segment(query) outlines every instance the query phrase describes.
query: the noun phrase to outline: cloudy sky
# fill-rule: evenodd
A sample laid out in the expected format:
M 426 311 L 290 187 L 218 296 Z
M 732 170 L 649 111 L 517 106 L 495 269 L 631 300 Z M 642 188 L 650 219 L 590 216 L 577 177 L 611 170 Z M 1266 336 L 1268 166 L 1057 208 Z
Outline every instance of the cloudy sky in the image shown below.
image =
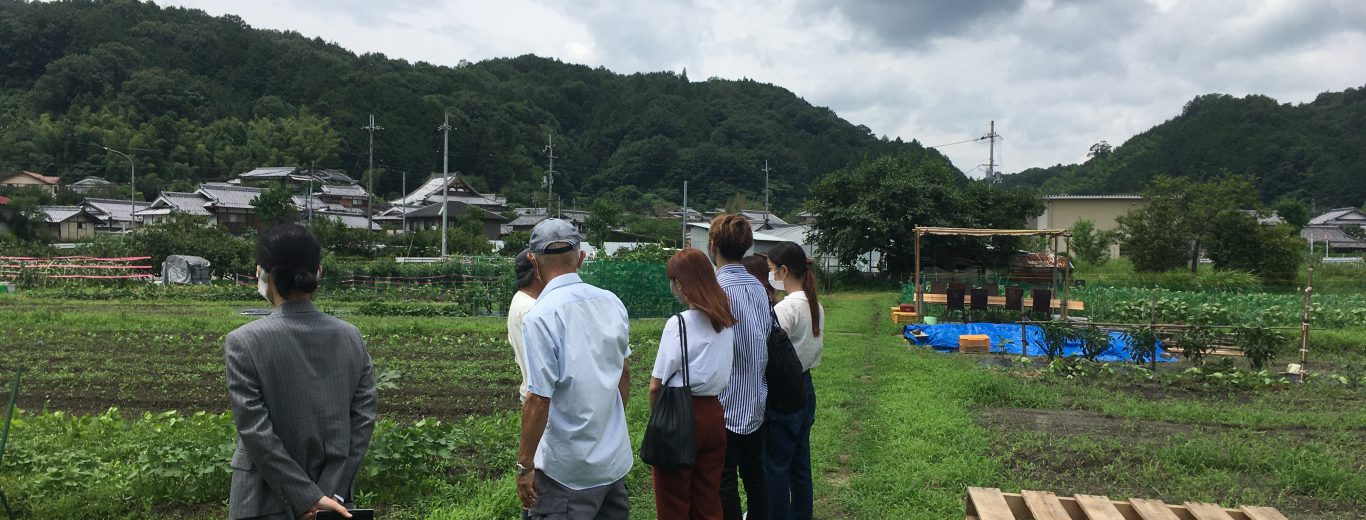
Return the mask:
M 1366 85 L 1366 1 L 1358 0 L 674 0 L 635 1 L 447 0 L 165 0 L 161 3 L 198 8 L 215 15 L 234 13 L 255 27 L 295 31 L 333 41 L 356 52 L 382 52 L 390 57 L 445 65 L 530 53 L 624 72 L 686 69 L 690 79 L 747 78 L 777 84 L 878 134 L 939 145 L 983 136 L 989 120 L 997 121 L 999 169 L 1007 172 L 1081 160 L 1091 144 L 1105 139 L 1116 146 L 1129 137 L 1178 114 L 1184 103 L 1200 93 L 1267 94 L 1284 103 L 1310 102 L 1318 92 Z M 988 146 L 982 141 L 940 148 L 964 171 L 980 176 Z

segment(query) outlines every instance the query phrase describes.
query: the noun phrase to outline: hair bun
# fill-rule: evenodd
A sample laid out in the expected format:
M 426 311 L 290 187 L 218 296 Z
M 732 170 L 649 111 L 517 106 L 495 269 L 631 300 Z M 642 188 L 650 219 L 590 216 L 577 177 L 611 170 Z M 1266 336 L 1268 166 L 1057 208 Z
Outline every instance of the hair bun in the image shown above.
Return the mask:
M 312 293 L 316 290 L 318 283 L 317 275 L 313 272 L 305 270 L 300 270 L 295 273 L 294 278 L 294 289 L 304 292 Z

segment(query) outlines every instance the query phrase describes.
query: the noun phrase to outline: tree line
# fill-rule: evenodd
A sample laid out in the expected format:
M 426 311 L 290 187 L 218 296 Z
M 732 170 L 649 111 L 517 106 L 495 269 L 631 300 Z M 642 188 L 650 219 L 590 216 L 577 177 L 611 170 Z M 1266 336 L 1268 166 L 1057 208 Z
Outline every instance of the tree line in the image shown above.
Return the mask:
M 778 212 L 794 211 L 819 176 L 874 157 L 920 146 L 877 136 L 776 86 L 745 80 L 691 80 L 684 71 L 624 75 L 529 55 L 447 67 L 371 54 L 357 55 L 336 45 L 295 33 L 253 29 L 236 16 L 211 17 L 201 11 L 126 0 L 41 2 L 0 0 L 0 121 L 0 170 L 26 169 L 61 176 L 66 183 L 91 175 L 127 185 L 129 162 L 101 147 L 127 152 L 137 164 L 137 191 L 147 200 L 161 190 L 187 191 L 201 181 L 222 179 L 265 165 L 337 168 L 362 178 L 368 166 L 368 116 L 376 114 L 374 185 L 381 196 L 398 194 L 406 174 L 410 188 L 441 167 L 441 135 L 434 130 L 450 113 L 450 169 L 463 173 L 478 189 L 505 194 L 514 205 L 545 205 L 546 136 L 555 134 L 557 204 L 582 207 L 607 194 L 649 210 L 681 202 L 682 183 L 689 180 L 691 205 L 719 207 L 734 199 L 762 200 L 764 159 L 773 165 L 772 198 Z
M 1198 96 L 1186 104 L 1179 115 L 1133 137 L 1116 148 L 1103 141 L 1091 147 L 1087 161 L 1077 164 L 1028 169 L 1005 177 L 1005 184 L 1038 188 L 1042 193 L 1083 195 L 1092 194 L 1138 193 L 1160 176 L 1183 178 L 1195 183 L 1211 181 L 1231 173 L 1251 176 L 1256 199 L 1268 205 L 1286 197 L 1299 199 L 1318 211 L 1339 207 L 1358 207 L 1366 203 L 1366 183 L 1361 182 L 1366 168 L 1366 134 L 1360 130 L 1366 118 L 1366 87 L 1321 93 L 1313 102 L 1301 104 L 1280 103 L 1265 95 L 1251 95 L 1240 98 L 1221 93 Z

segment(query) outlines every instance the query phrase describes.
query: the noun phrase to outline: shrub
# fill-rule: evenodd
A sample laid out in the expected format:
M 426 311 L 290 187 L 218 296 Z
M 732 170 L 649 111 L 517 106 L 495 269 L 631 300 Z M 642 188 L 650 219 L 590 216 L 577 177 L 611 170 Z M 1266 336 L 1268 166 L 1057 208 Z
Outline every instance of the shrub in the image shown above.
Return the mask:
M 1089 361 L 1094 361 L 1108 349 L 1110 337 L 1109 333 L 1093 325 L 1087 325 L 1087 326 L 1076 328 L 1073 333 L 1074 338 L 1079 341 L 1081 350 L 1082 357 Z
M 1043 348 L 1048 360 L 1051 361 L 1061 355 L 1066 344 L 1073 337 L 1075 333 L 1072 327 L 1065 322 L 1057 321 L 1052 321 L 1041 325 L 1043 336 Z
M 1264 326 L 1245 326 L 1235 330 L 1234 336 L 1253 370 L 1262 370 L 1274 357 L 1284 342 L 1284 338 L 1277 332 Z
M 1177 343 L 1181 348 L 1185 359 L 1194 363 L 1201 364 L 1205 356 L 1215 345 L 1217 338 L 1213 330 L 1201 325 L 1195 325 L 1182 332 L 1176 339 Z
M 1155 360 L 1159 341 L 1161 340 L 1161 335 L 1157 329 L 1147 325 L 1141 325 L 1124 332 L 1130 341 L 1130 358 L 1134 363 L 1143 364 L 1151 362 Z

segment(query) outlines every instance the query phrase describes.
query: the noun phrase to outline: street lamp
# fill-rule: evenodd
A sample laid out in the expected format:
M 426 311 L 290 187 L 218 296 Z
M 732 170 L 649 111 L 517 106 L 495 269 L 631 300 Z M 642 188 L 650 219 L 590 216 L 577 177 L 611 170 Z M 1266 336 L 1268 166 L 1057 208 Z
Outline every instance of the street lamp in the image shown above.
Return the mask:
M 136 212 L 135 199 L 136 190 L 135 185 L 135 164 L 131 157 L 124 153 L 105 146 L 101 146 L 105 151 L 114 153 L 122 156 L 130 162 L 130 212 L 129 223 L 131 223 L 135 217 L 134 214 Z M 128 231 L 128 224 L 124 224 L 124 231 Z

